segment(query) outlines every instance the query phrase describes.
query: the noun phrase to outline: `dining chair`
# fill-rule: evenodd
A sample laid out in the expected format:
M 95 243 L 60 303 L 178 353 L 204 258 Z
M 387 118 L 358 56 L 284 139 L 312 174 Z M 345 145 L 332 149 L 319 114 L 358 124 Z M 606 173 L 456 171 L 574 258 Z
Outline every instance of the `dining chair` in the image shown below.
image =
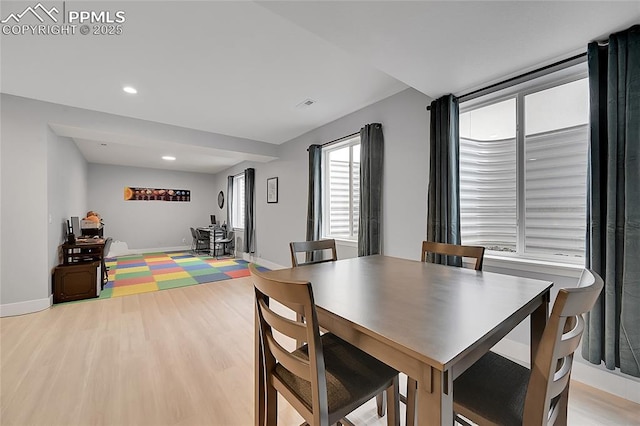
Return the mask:
M 197 245 L 197 236 L 195 228 L 191 227 L 190 228 L 191 234 L 192 236 L 191 251 L 195 253 Z
M 482 270 L 483 264 L 483 259 L 485 248 L 480 246 L 459 245 L 426 241 L 422 241 L 421 259 L 422 263 L 428 261 L 428 253 L 449 256 L 456 256 L 470 258 L 474 259 L 474 265 L 473 269 L 478 270 Z M 416 380 L 412 378 L 408 378 L 406 396 L 402 395 L 400 397 L 401 401 L 406 403 L 406 425 L 412 425 L 415 421 L 415 403 L 417 384 Z
M 209 241 L 209 236 L 200 231 L 199 229 L 195 229 L 191 226 L 192 238 L 193 236 L 192 247 L 192 251 L 194 254 L 198 254 L 198 252 L 209 249 L 210 242 Z
M 337 257 L 336 245 L 334 239 L 325 239 L 325 240 L 294 242 L 290 242 L 290 247 L 292 267 L 294 267 L 318 263 L 336 261 Z M 301 262 L 298 260 L 297 253 L 305 253 L 305 261 Z
M 387 413 L 387 425 L 399 426 L 398 375 L 397 371 L 331 333 L 320 334 L 311 282 L 274 280 L 259 271 L 253 263 L 249 267 L 254 284 L 256 309 L 258 320 L 257 332 L 262 351 L 264 386 L 264 405 L 266 425 L 277 424 L 277 394 L 282 395 L 300 414 L 309 425 L 326 426 L 339 422 L 348 414 L 379 393 L 386 391 L 389 402 Z M 294 321 L 282 315 L 282 309 L 273 310 L 269 301 L 275 301 L 303 316 L 306 322 Z M 283 336 L 296 340 L 303 340 L 307 343 L 291 352 L 284 348 Z
M 312 264 L 336 261 L 337 255 L 335 239 L 326 239 L 322 240 L 297 242 L 290 242 L 290 248 L 292 267 L 297 267 Z M 377 413 L 379 417 L 384 417 L 386 410 L 386 401 L 382 392 L 376 396 Z M 297 259 L 299 254 L 305 254 L 305 261 L 302 262 Z M 300 322 L 304 320 L 300 314 L 296 314 L 296 320 Z M 303 341 L 296 341 L 297 346 L 303 345 Z
M 577 287 L 560 289 L 533 361 L 533 367 L 529 369 L 493 352 L 489 352 L 455 380 L 453 388 L 454 402 L 453 409 L 459 423 L 466 424 L 466 418 L 476 424 L 526 425 L 567 424 L 567 407 L 570 378 L 574 352 L 578 346 L 584 329 L 584 321 L 582 314 L 590 311 L 601 293 L 603 281 L 599 275 L 592 270 L 584 269 Z
M 204 251 L 209 252 L 210 250 L 210 234 L 208 231 L 199 229 L 197 227 L 196 231 L 197 239 L 197 243 L 196 252 L 200 251 Z
M 297 267 L 312 264 L 336 261 L 337 259 L 337 252 L 334 238 L 322 240 L 297 242 L 290 242 L 290 250 L 292 267 Z M 301 263 L 298 259 L 298 254 L 304 254 L 306 260 Z M 300 322 L 304 321 L 302 315 L 296 313 L 296 321 Z M 304 340 L 299 340 L 295 342 L 297 346 L 301 346 L 304 342 Z
M 102 281 L 101 288 L 104 288 L 104 285 L 108 283 L 108 268 L 106 264 L 105 260 L 108 256 L 113 239 L 112 237 L 106 237 L 104 245 L 101 260 Z
M 483 259 L 485 248 L 481 246 L 457 245 L 444 243 L 440 243 L 428 241 L 423 241 L 422 245 L 421 260 L 423 262 L 427 261 L 427 257 L 428 253 L 451 256 L 467 257 L 475 259 L 474 270 L 482 270 L 483 263 Z

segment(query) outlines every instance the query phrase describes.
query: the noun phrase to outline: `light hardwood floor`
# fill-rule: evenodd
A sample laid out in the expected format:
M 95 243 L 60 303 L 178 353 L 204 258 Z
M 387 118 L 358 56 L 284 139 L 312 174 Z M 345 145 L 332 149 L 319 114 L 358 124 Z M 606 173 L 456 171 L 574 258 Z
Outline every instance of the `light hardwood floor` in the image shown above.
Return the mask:
M 38 313 L 0 319 L 0 381 L 0 425 L 253 425 L 253 289 L 249 279 L 244 278 L 137 295 L 59 305 Z M 573 425 L 640 425 L 640 406 L 583 385 L 572 383 L 568 421 Z M 355 424 L 384 425 L 386 421 L 377 418 L 374 401 L 358 409 L 350 418 Z M 282 399 L 279 405 L 279 425 L 299 425 L 303 419 Z

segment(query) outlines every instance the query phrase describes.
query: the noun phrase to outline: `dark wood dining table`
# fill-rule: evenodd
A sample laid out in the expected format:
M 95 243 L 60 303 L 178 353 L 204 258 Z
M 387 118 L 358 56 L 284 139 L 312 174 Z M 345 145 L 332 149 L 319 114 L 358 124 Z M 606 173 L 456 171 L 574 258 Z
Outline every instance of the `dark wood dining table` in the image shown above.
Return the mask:
M 523 320 L 530 316 L 531 354 L 535 353 L 548 318 L 551 282 L 383 256 L 375 255 L 267 272 L 274 279 L 309 281 L 312 285 L 320 325 L 335 334 L 417 381 L 417 422 L 421 425 L 453 425 L 453 381 Z M 264 415 L 262 357 L 259 342 L 256 336 L 255 348 L 256 354 L 255 408 L 256 424 L 263 425 Z

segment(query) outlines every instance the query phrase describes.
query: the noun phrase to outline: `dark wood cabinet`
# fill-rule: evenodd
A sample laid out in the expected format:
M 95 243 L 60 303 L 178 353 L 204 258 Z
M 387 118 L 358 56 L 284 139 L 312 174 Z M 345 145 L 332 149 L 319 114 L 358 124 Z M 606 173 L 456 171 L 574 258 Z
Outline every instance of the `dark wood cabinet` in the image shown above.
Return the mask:
M 103 259 L 103 253 L 105 242 L 103 239 L 97 239 L 89 238 L 87 239 L 79 239 L 73 244 L 66 243 L 61 245 L 60 258 L 62 264 L 67 265 L 82 262 L 101 260 Z
M 56 266 L 54 270 L 53 279 L 53 302 L 57 303 L 98 297 L 101 284 L 101 261 L 90 262 Z

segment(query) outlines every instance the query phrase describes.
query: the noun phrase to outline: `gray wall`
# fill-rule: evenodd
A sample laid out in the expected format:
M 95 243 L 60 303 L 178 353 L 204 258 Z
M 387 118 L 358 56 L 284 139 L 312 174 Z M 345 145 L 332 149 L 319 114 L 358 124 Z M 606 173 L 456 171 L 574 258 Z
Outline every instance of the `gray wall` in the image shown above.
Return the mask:
M 72 216 L 84 217 L 87 211 L 87 172 L 88 164 L 75 144 L 70 138 L 56 136 L 51 130 L 47 128 L 48 149 L 47 176 L 48 212 L 48 252 L 49 256 L 48 263 L 50 269 L 54 267 L 59 263 L 58 254 L 58 246 L 63 242 L 66 230 L 66 221 Z
M 48 129 L 41 112 L 19 98 L 2 95 L 1 124 L 0 137 L 2 188 L 0 235 L 1 250 L 0 301 L 2 305 L 23 302 L 48 299 L 50 293 L 49 289 L 48 246 L 45 241 L 49 233 L 47 222 L 47 153 Z M 34 244 L 34 241 L 42 241 L 42 244 Z
M 244 163 L 217 175 L 217 186 L 226 188 L 226 177 L 240 172 L 247 167 L 254 167 L 256 171 L 256 256 L 280 265 L 290 265 L 289 241 L 304 240 L 306 227 L 308 178 L 308 145 L 321 144 L 357 132 L 367 123 L 382 122 L 385 142 L 383 197 L 383 253 L 392 256 L 419 259 L 420 242 L 426 237 L 426 199 L 428 175 L 428 147 L 429 117 L 426 108 L 431 99 L 414 89 L 409 89 L 311 131 L 281 145 L 278 152 L 279 159 L 265 164 Z M 267 204 L 266 199 L 266 180 L 271 177 L 278 177 L 279 197 L 277 204 Z M 339 257 L 351 257 L 354 251 L 346 247 L 338 247 Z
M 105 234 L 112 237 L 116 240 L 126 242 L 130 250 L 171 248 L 190 245 L 192 240 L 189 227 L 208 226 L 210 222 L 209 216 L 217 207 L 217 189 L 214 185 L 214 175 L 208 174 L 94 164 L 89 164 L 89 197 L 89 209 L 99 213 L 105 224 Z M 160 188 L 186 189 L 191 191 L 191 202 L 140 201 L 125 201 L 123 192 L 125 186 Z
M 53 250 L 61 239 L 61 219 L 93 208 L 104 215 L 108 233 L 120 234 L 122 216 L 115 212 L 92 189 L 101 174 L 114 175 L 105 167 L 84 164 L 70 141 L 56 136 L 49 130 L 48 123 L 59 122 L 69 125 L 92 125 L 105 131 L 112 129 L 142 137 L 169 133 L 177 140 L 194 138 L 205 145 L 207 136 L 199 132 L 105 114 L 65 107 L 2 94 L 0 144 L 0 304 L 7 304 L 30 304 L 23 312 L 47 308 L 50 291 L 50 269 L 54 256 Z M 256 246 L 259 257 L 284 266 L 289 265 L 288 242 L 305 238 L 308 163 L 306 148 L 313 143 L 322 143 L 356 132 L 366 123 L 382 122 L 385 138 L 383 252 L 388 255 L 418 260 L 420 244 L 426 235 L 426 202 L 428 171 L 429 117 L 425 108 L 431 99 L 413 89 L 409 89 L 305 134 L 278 147 L 279 159 L 268 163 L 245 163 L 211 177 L 211 190 L 203 190 L 212 199 L 196 217 L 188 218 L 189 222 L 206 224 L 211 213 L 226 221 L 226 205 L 221 211 L 215 202 L 219 190 L 226 192 L 226 177 L 249 167 L 256 168 Z M 113 191 L 113 203 L 121 202 L 123 186 L 136 184 L 133 179 L 149 179 L 139 185 L 172 186 L 183 178 L 165 173 L 137 173 L 131 170 L 124 180 L 104 186 L 105 192 Z M 541 265 L 538 271 L 527 270 L 516 264 L 510 267 L 485 259 L 485 270 L 551 280 L 558 287 L 575 283 L 575 278 L 568 278 L 561 273 L 547 274 L 548 266 Z M 266 204 L 266 179 L 270 177 L 279 177 L 279 203 Z M 510 336 L 511 340 L 528 342 L 528 326 L 522 325 Z M 157 244 L 173 244 L 181 236 L 156 237 Z M 197 177 L 185 178 L 186 185 L 199 186 Z M 151 218 L 155 212 L 134 212 L 137 216 Z M 349 250 L 339 249 L 339 257 L 349 256 Z M 606 379 L 619 375 L 606 371 L 602 373 Z M 33 301 L 46 301 L 46 305 L 33 305 Z M 33 244 L 46 237 L 49 243 Z M 625 375 L 625 384 L 636 381 Z M 83 181 L 88 181 L 85 199 Z M 52 213 L 52 224 L 48 223 L 48 212 Z M 175 228 L 189 228 L 184 223 Z
M 57 263 L 57 247 L 62 237 L 61 218 L 73 215 L 84 216 L 89 208 L 99 210 L 89 205 L 91 187 L 84 188 L 88 171 L 84 171 L 87 166 L 70 145 L 70 141 L 53 133 L 50 126 L 55 124 L 67 129 L 82 129 L 89 133 L 117 139 L 125 137 L 134 140 L 155 140 L 195 146 L 213 147 L 229 152 L 253 153 L 258 158 L 274 156 L 277 147 L 267 143 L 217 134 L 49 103 L 0 93 L 1 110 L 0 115 L 0 193 L 2 197 L 0 209 L 0 298 L 1 316 L 32 312 L 50 306 L 51 284 L 50 275 L 51 267 Z M 207 224 L 210 212 L 208 208 L 198 223 Z M 42 240 L 42 244 L 33 243 Z

